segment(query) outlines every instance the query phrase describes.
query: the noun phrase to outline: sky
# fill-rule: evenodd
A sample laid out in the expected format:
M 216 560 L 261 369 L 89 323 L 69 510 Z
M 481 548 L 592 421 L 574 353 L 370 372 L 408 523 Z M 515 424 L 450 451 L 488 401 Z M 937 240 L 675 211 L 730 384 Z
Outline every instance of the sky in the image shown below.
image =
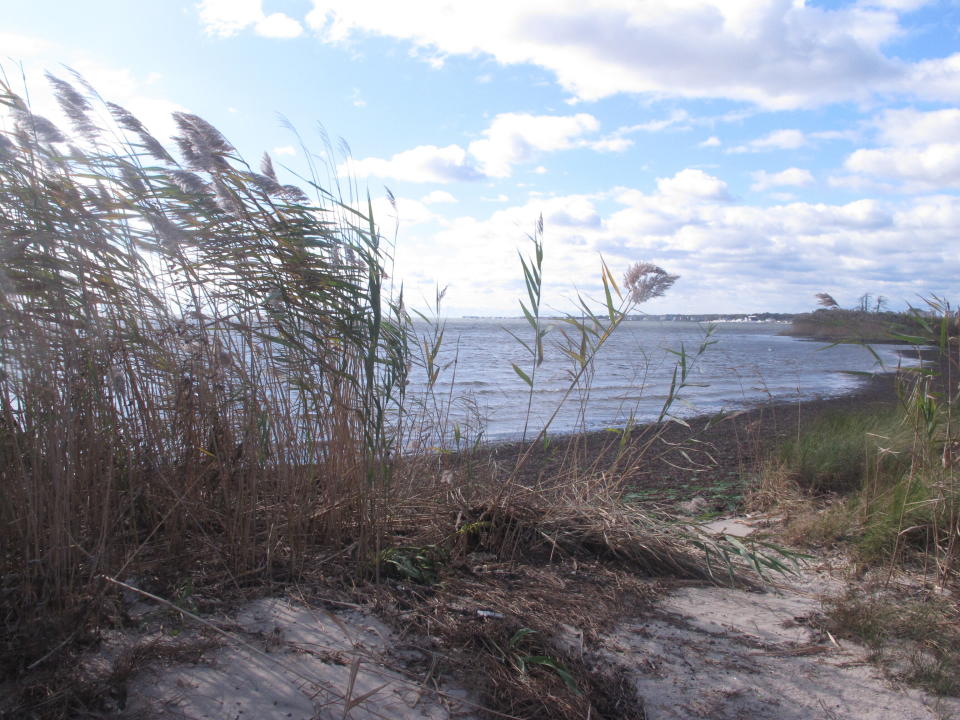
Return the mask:
M 828 292 L 843 306 L 853 306 L 864 293 L 886 297 L 892 309 L 921 305 L 931 294 L 956 301 L 960 263 L 960 6 L 959 0 L 863 0 L 828 2 L 793 0 L 489 0 L 485 2 L 341 0 L 224 0 L 141 2 L 126 0 L 0 0 L 0 63 L 17 88 L 25 82 L 36 113 L 59 119 L 42 72 L 70 78 L 65 66 L 79 71 L 106 98 L 128 107 L 162 140 L 174 134 L 172 111 L 195 112 L 219 128 L 252 165 L 267 150 L 276 164 L 301 173 L 308 157 L 325 164 L 325 176 L 370 192 L 381 231 L 394 245 L 392 276 L 412 306 L 426 307 L 443 288 L 445 315 L 517 315 L 524 292 L 518 252 L 528 254 L 538 217 L 543 217 L 545 312 L 566 310 L 575 296 L 598 297 L 601 261 L 618 277 L 637 261 L 652 262 L 681 277 L 669 293 L 642 306 L 649 313 L 799 312 L 816 308 L 815 293 Z

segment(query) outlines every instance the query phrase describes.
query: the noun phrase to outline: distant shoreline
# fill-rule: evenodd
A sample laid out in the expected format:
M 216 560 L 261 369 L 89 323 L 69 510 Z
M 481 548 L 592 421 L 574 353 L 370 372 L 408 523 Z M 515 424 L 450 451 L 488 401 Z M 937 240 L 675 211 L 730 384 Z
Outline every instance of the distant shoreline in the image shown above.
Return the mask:
M 624 322 L 706 322 L 785 323 L 790 323 L 797 314 L 793 313 L 780 313 L 763 312 L 755 313 L 688 314 L 679 313 L 657 314 L 634 314 L 624 317 Z M 516 320 L 525 321 L 524 316 L 502 316 L 464 315 L 459 317 L 449 319 L 460 320 Z M 564 320 L 566 316 L 561 315 L 549 316 L 543 315 L 540 320 L 549 321 L 555 321 Z

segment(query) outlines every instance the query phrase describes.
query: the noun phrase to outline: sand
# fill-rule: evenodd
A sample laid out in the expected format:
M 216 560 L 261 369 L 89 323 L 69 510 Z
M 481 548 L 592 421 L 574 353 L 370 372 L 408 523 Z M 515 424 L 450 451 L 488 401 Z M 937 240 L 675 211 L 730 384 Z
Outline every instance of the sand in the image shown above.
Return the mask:
M 842 718 L 846 720 L 913 720 L 960 717 L 960 698 L 935 698 L 922 691 L 893 683 L 878 667 L 867 661 L 868 651 L 861 646 L 823 634 L 814 620 L 821 611 L 821 598 L 842 591 L 843 563 L 822 562 L 804 567 L 797 577 L 783 581 L 761 593 L 719 587 L 682 587 L 665 597 L 651 616 L 626 620 L 607 639 L 606 657 L 631 669 L 631 678 L 643 699 L 647 720 L 706 718 L 713 720 L 800 720 L 808 718 Z M 728 519 L 713 522 L 739 536 L 749 534 L 751 523 Z
M 394 633 L 373 615 L 358 609 L 331 611 L 287 598 L 263 598 L 250 603 L 230 617 L 210 621 L 230 635 L 216 646 L 208 649 L 190 663 L 154 663 L 130 680 L 124 712 L 132 717 L 187 718 L 194 720 L 299 720 L 409 718 L 433 720 L 474 717 L 469 693 L 448 679 L 435 677 L 429 672 L 413 675 L 409 669 L 414 663 L 394 641 Z M 128 634 L 112 638 L 114 648 L 145 640 Z M 191 637 L 178 635 L 176 641 L 182 646 L 190 643 Z
M 868 650 L 847 641 L 839 641 L 817 629 L 822 596 L 840 593 L 844 585 L 842 562 L 820 561 L 760 592 L 679 584 L 641 617 L 625 618 L 586 652 L 596 660 L 623 670 L 642 698 L 647 720 L 679 720 L 684 718 L 798 720 L 805 718 L 842 718 L 854 720 L 912 720 L 960 717 L 960 699 L 932 697 L 920 690 L 895 684 L 867 660 Z M 366 609 L 311 606 L 303 600 L 288 597 L 256 599 L 231 616 L 210 621 L 230 635 L 189 662 L 155 663 L 131 679 L 125 711 L 134 717 L 151 716 L 159 718 L 301 720 L 399 718 L 435 719 L 489 717 L 478 709 L 479 700 L 453 678 L 435 676 L 436 663 L 423 651 L 401 643 L 399 635 Z M 712 531 L 744 536 L 753 532 L 757 519 L 727 518 L 711 522 Z M 114 645 L 144 641 L 129 634 L 114 637 Z M 163 610 L 138 602 L 146 617 Z M 193 628 L 176 642 L 189 643 Z

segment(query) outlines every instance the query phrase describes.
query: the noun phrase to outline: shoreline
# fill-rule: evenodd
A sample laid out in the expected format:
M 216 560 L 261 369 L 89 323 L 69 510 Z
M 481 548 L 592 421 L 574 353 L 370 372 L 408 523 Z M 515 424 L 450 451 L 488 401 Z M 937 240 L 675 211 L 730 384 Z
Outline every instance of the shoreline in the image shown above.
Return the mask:
M 818 392 L 802 397 L 733 400 L 731 409 L 723 408 L 716 412 L 696 411 L 688 417 L 680 416 L 679 420 L 671 418 L 663 420 L 663 424 L 676 423 L 701 424 L 706 420 L 722 415 L 728 416 L 754 412 L 759 409 L 781 405 L 794 406 L 801 404 L 829 403 L 863 395 L 872 395 L 874 391 L 869 386 L 879 378 L 897 375 L 901 368 L 880 364 L 881 369 L 871 373 L 863 374 L 852 371 L 848 374 L 864 381 L 856 387 L 833 394 Z M 899 345 L 897 352 L 900 357 L 919 359 L 923 365 L 937 360 L 939 350 L 933 345 L 920 347 L 901 342 L 887 340 L 869 344 Z M 612 424 L 587 430 L 565 429 L 547 433 L 551 442 L 566 442 L 578 437 L 609 434 L 626 429 L 625 424 Z M 520 440 L 520 434 L 486 439 L 479 443 L 480 451 L 528 444 L 537 438 L 537 432 L 530 432 L 526 440 Z M 796 335 L 781 333 L 799 340 L 837 344 L 835 339 Z M 636 422 L 632 427 L 634 433 L 658 424 L 655 418 Z M 467 449 L 452 452 L 471 452 Z
M 620 473 L 620 486 L 631 499 L 655 505 L 671 505 L 705 495 L 709 512 L 734 512 L 758 462 L 775 446 L 827 412 L 892 408 L 898 400 L 896 387 L 898 371 L 871 374 L 853 391 L 841 395 L 793 400 L 772 400 L 718 415 L 708 413 L 682 419 L 640 424 L 631 429 L 628 442 L 622 443 L 623 428 L 550 435 L 546 444 L 504 440 L 436 458 L 443 468 L 468 472 L 482 465 L 495 466 L 502 481 L 516 481 L 529 487 L 558 484 L 572 477 Z M 522 468 L 515 470 L 522 458 Z

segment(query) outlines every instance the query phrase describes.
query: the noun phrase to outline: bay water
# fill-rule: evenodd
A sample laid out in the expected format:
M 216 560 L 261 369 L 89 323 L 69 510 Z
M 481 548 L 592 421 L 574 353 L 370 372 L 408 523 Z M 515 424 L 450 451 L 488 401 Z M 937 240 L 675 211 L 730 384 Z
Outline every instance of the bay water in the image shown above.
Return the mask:
M 535 370 L 533 394 L 511 366 L 514 362 L 529 375 L 533 374 L 532 357 L 510 333 L 529 343 L 533 333 L 524 319 L 448 319 L 437 364 L 442 369 L 431 392 L 427 392 L 425 372 L 415 369 L 407 394 L 433 421 L 434 431 L 449 441 L 455 434 L 465 443 L 478 438 L 495 441 L 535 435 L 552 415 L 551 434 L 622 427 L 629 422 L 645 422 L 657 419 L 666 401 L 681 348 L 690 364 L 687 383 L 667 412 L 680 418 L 745 408 L 767 401 L 795 401 L 836 396 L 854 391 L 865 378 L 857 374 L 889 371 L 903 361 L 896 345 L 872 346 L 882 363 L 867 348 L 853 344 L 827 347 L 825 343 L 781 335 L 787 324 L 759 322 L 727 322 L 714 324 L 709 347 L 697 358 L 697 351 L 706 339 L 706 326 L 694 322 L 647 320 L 625 321 L 609 339 L 595 360 L 589 383 L 582 383 L 563 401 L 577 367 L 563 352 L 562 320 L 547 321 L 544 362 Z M 430 328 L 424 322 L 415 327 L 420 335 L 426 335 Z

